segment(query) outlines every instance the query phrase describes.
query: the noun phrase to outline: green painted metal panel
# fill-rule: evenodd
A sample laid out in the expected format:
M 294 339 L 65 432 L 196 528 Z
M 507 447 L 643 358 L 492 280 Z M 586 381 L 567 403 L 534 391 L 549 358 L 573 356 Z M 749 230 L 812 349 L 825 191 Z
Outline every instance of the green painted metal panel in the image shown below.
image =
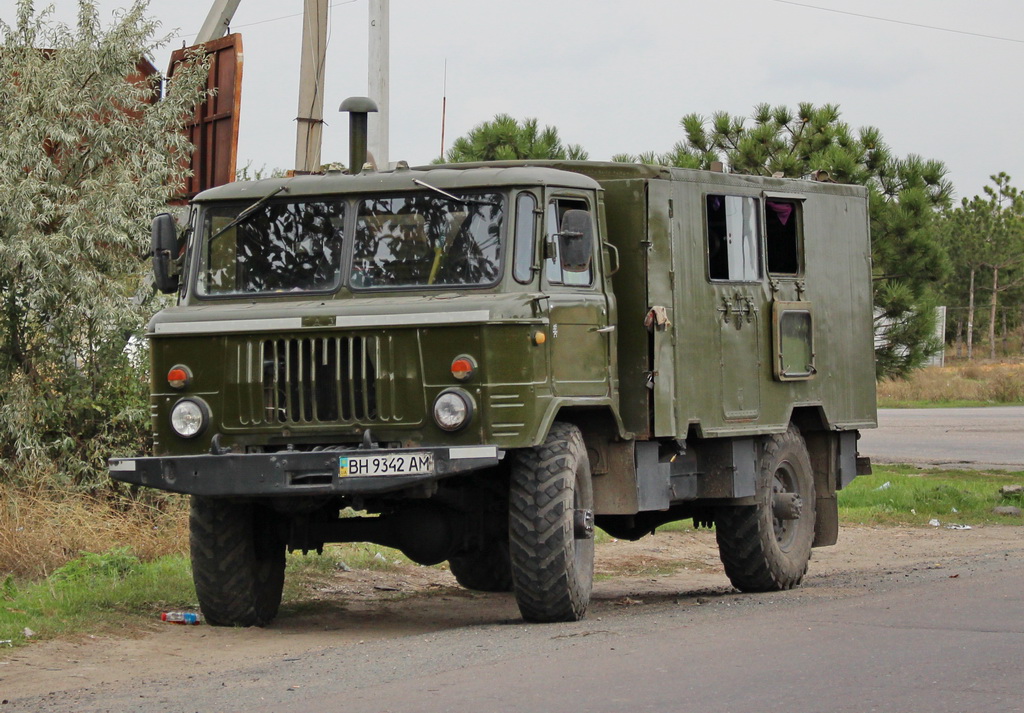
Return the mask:
M 647 437 L 651 431 L 651 391 L 647 386 L 650 371 L 649 348 L 650 335 L 643 323 L 648 310 L 647 268 L 650 244 L 647 234 L 647 182 L 633 177 L 603 181 L 604 199 L 607 227 L 606 238 L 615 248 L 618 259 L 618 271 L 610 280 L 616 306 L 615 339 L 620 410 L 626 430 L 640 437 Z

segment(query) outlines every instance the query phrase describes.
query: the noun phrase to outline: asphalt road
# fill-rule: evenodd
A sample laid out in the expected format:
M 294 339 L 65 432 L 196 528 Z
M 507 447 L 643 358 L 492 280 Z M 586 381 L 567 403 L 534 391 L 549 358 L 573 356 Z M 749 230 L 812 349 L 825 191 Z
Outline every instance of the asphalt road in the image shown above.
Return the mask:
M 276 711 L 398 712 L 499 711 L 530 713 L 562 709 L 598 713 L 688 711 L 735 713 L 762 711 L 853 713 L 964 713 L 971 710 L 995 713 L 1024 711 L 1022 684 L 1024 642 L 1024 562 L 999 561 L 964 572 L 933 572 L 912 584 L 828 603 L 804 599 L 763 607 L 764 598 L 734 606 L 722 601 L 702 612 L 665 610 L 604 628 L 600 622 L 560 636 L 542 626 L 522 630 L 530 645 L 505 654 L 501 643 L 479 635 L 434 642 L 443 660 L 425 672 L 412 670 L 400 676 L 353 690 L 343 683 L 306 690 L 303 703 L 274 702 Z M 320 668 L 347 671 L 352 664 L 339 659 Z
M 3 710 L 144 713 L 245 711 L 295 713 L 440 713 L 584 711 L 591 713 L 655 713 L 784 711 L 788 713 L 1024 713 L 1024 592 L 1024 559 L 1017 545 L 978 556 L 947 559 L 941 564 L 815 576 L 797 591 L 756 595 L 715 592 L 675 597 L 617 608 L 575 624 L 531 625 L 511 620 L 302 652 L 224 673 L 181 668 L 158 680 L 138 680 L 131 685 L 13 700 Z
M 879 428 L 863 431 L 859 446 L 860 453 L 879 463 L 912 463 L 917 465 L 1018 471 L 1024 469 L 1024 407 L 993 407 L 989 408 L 915 409 L 879 409 Z

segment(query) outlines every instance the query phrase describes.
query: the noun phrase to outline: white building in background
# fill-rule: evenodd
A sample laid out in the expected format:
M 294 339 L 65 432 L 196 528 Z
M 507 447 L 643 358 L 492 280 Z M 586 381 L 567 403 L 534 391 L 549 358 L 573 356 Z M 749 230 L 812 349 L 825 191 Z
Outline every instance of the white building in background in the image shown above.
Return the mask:
M 935 338 L 944 346 L 941 350 L 928 359 L 925 366 L 944 366 L 945 348 L 945 339 L 947 312 L 946 306 L 936 307 L 936 317 Z

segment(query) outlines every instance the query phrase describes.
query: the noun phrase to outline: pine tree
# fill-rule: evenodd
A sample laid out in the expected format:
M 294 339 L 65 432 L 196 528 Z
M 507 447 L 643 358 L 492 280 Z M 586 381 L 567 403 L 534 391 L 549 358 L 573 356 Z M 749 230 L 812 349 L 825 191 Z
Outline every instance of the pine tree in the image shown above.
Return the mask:
M 1000 300 L 1024 285 L 1024 195 L 1012 185 L 1010 176 L 1002 172 L 991 177 L 992 185 L 983 187 L 984 195 L 962 200 L 960 206 L 944 214 L 941 223 L 941 231 L 958 275 L 966 273 L 970 276 L 969 311 L 969 323 L 973 324 L 975 308 L 975 289 L 989 291 L 988 328 L 989 358 L 996 358 L 996 332 L 999 320 Z M 955 296 L 963 292 L 960 284 L 947 284 L 947 296 Z M 975 280 L 983 271 L 988 277 L 988 281 Z M 968 348 L 968 358 L 973 357 L 973 350 Z
M 978 288 L 978 277 L 983 265 L 982 244 L 986 231 L 986 212 L 977 210 L 978 197 L 969 201 L 965 197 L 958 207 L 944 210 L 937 224 L 937 234 L 950 258 L 952 268 L 941 288 L 946 303 L 959 311 L 955 319 L 955 339 L 958 357 L 964 355 L 963 348 L 966 344 L 965 357 L 973 360 L 976 317 L 976 300 Z M 963 311 L 958 310 L 964 305 Z
M 465 136 L 458 138 L 442 159 L 438 159 L 437 163 L 446 162 L 453 163 L 504 160 L 554 159 L 587 160 L 588 154 L 577 144 L 563 145 L 556 128 L 547 125 L 542 131 L 536 118 L 527 118 L 521 123 L 508 114 L 497 114 L 494 119 L 477 125 Z

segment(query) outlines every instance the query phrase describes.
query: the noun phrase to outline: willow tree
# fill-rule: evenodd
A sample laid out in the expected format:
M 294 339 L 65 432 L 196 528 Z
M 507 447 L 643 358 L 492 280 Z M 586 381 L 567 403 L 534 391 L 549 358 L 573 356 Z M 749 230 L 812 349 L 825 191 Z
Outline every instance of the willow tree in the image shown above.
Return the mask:
M 713 162 L 721 162 L 734 173 L 801 178 L 823 170 L 834 181 L 864 185 L 869 189 L 876 316 L 876 364 L 878 375 L 901 376 L 922 364 L 941 344 L 934 337 L 934 309 L 936 288 L 949 269 L 946 255 L 931 226 L 938 210 L 949 205 L 953 191 L 942 162 L 911 155 L 901 159 L 893 155 L 877 128 L 866 127 L 855 130 L 842 120 L 838 105 L 801 103 L 795 110 L 785 106 L 756 105 L 749 119 L 720 111 L 707 118 L 697 114 L 685 115 L 680 122 L 686 137 L 667 152 L 615 156 L 615 160 L 631 160 L 707 170 Z
M 79 0 L 75 26 L 55 22 L 50 8 L 37 13 L 31 0 L 19 0 L 14 24 L 0 24 L 0 293 L 0 478 L 28 472 L 48 472 L 84 486 L 96 482 L 110 449 L 138 447 L 149 417 L 138 356 L 129 345 L 140 334 L 149 310 L 144 282 L 149 222 L 182 183 L 191 147 L 180 129 L 203 94 L 205 67 L 200 59 L 179 70 L 162 100 L 160 77 L 140 74 L 143 58 L 166 40 L 155 39 L 157 24 L 147 16 L 145 1 L 118 12 L 107 27 L 100 21 L 95 0 Z

